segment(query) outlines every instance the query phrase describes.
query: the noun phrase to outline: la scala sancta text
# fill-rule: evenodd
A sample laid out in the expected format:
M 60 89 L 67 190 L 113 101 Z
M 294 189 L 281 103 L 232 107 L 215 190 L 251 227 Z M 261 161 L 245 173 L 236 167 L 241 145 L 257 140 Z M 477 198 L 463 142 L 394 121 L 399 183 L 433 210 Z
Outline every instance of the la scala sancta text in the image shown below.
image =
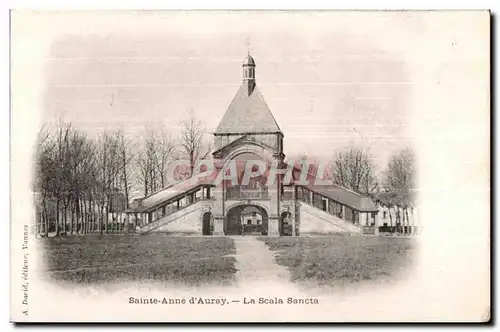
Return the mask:
M 277 298 L 279 297 L 269 298 L 260 297 L 258 298 L 244 298 L 243 300 L 243 304 L 319 304 L 319 303 L 318 299 L 314 298 L 296 298 L 292 297 L 284 298 Z
M 211 298 L 203 297 L 193 297 L 187 298 L 169 298 L 165 297 L 161 298 L 149 297 L 128 297 L 128 304 L 145 304 L 149 305 L 153 304 L 168 304 L 173 305 L 192 304 L 214 305 L 223 306 L 228 305 L 231 303 L 256 305 L 259 304 L 319 304 L 319 300 L 315 298 L 300 298 L 296 297 L 278 298 L 279 297 L 267 298 L 262 297 L 256 298 L 250 298 L 244 297 L 243 301 L 237 300 L 229 301 L 228 299 L 220 297 Z

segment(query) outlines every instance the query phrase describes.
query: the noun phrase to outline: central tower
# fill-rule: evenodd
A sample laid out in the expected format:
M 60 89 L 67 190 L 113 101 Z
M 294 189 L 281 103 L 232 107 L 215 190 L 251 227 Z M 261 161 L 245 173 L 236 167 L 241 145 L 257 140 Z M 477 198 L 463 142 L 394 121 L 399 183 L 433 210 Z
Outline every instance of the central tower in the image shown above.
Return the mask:
M 242 63 L 242 83 L 219 124 L 214 134 L 215 150 L 213 154 L 216 166 L 220 171 L 225 172 L 227 166 L 233 162 L 237 164 L 238 185 L 224 180 L 215 190 L 216 199 L 214 205 L 215 233 L 237 234 L 253 228 L 262 229 L 265 234 L 277 235 L 278 231 L 278 217 L 280 209 L 280 191 L 281 186 L 279 178 L 269 183 L 274 183 L 268 186 L 267 177 L 272 164 L 281 165 L 284 159 L 283 148 L 283 134 L 256 84 L 256 63 L 251 55 L 247 54 Z M 267 168 L 263 173 L 248 183 L 241 182 L 242 172 L 246 163 L 254 161 L 264 162 Z M 261 224 L 254 225 L 254 220 L 261 220 Z
M 247 86 L 248 88 L 248 95 L 250 95 L 255 87 L 255 67 L 256 67 L 254 59 L 252 58 L 250 54 L 249 53 L 247 57 L 244 61 L 242 66 L 243 68 L 243 84 Z
M 271 150 L 273 155 L 279 156 L 283 156 L 283 134 L 256 84 L 256 62 L 249 53 L 245 58 L 242 65 L 243 79 L 240 87 L 219 124 L 214 134 L 215 138 L 215 148 L 214 157 L 221 149 L 235 141 L 245 137 L 265 146 L 266 148 Z

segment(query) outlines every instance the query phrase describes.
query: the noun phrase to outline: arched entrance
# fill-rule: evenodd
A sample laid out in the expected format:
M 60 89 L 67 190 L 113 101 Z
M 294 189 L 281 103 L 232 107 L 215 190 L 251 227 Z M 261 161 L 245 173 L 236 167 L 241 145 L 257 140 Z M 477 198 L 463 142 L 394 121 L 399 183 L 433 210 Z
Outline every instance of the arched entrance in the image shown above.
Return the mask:
M 229 209 L 227 213 L 226 221 L 224 231 L 226 235 L 268 235 L 268 214 L 266 210 L 260 206 L 249 204 L 244 205 L 238 205 Z
M 211 235 L 213 234 L 212 225 L 213 216 L 211 212 L 205 212 L 202 217 L 202 234 L 205 235 Z
M 280 219 L 279 230 L 280 236 L 292 236 L 293 232 L 292 228 L 293 226 L 291 213 L 287 211 L 286 211 L 282 213 L 281 212 Z

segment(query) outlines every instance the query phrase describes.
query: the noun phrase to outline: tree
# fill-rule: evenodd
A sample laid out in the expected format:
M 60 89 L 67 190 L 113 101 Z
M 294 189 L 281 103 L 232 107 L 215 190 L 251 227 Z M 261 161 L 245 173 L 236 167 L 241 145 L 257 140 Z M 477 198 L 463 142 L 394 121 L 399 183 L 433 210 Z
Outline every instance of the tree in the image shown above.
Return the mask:
M 157 171 L 156 164 L 156 155 L 157 141 L 155 137 L 155 132 L 152 130 L 148 130 L 146 137 L 137 159 L 137 167 L 139 174 L 139 181 L 143 186 L 144 197 L 158 190 L 158 178 L 156 172 Z
M 407 224 L 409 221 L 408 208 L 413 206 L 414 202 L 415 176 L 416 176 L 415 157 L 413 150 L 410 148 L 406 148 L 399 151 L 391 157 L 388 167 L 386 179 L 386 185 L 387 189 L 394 197 L 393 201 L 396 201 L 392 205 L 397 209 L 397 213 L 400 214 L 400 209 L 402 209 L 402 217 L 400 216 L 399 221 L 402 221 L 404 234 L 406 231 L 404 226 L 405 220 Z
M 132 172 L 130 168 L 131 168 L 133 159 L 133 155 L 131 147 L 131 143 L 130 139 L 125 138 L 123 131 L 121 129 L 115 133 L 118 146 L 119 161 L 120 165 L 121 181 L 121 187 L 124 193 L 126 202 L 126 207 L 128 210 L 129 206 L 130 193 L 132 185 L 131 176 Z
M 169 183 L 169 179 L 167 177 L 168 172 L 167 170 L 172 161 L 175 157 L 175 145 L 172 140 L 167 130 L 163 127 L 155 136 L 155 150 L 153 156 L 154 157 L 153 164 L 157 177 L 158 177 L 159 187 L 162 188 L 166 187 Z
M 108 224 L 109 220 L 109 212 L 113 211 L 113 207 L 112 204 L 117 182 L 119 178 L 121 161 L 116 136 L 105 131 L 98 139 L 97 144 L 97 156 L 96 160 L 97 168 L 97 183 L 99 187 L 98 193 L 100 210 L 99 227 L 101 234 L 102 232 L 102 225 L 104 222 L 104 229 L 107 234 L 109 230 Z
M 94 183 L 91 177 L 92 171 L 95 165 L 94 154 L 95 146 L 82 131 L 73 130 L 69 136 L 67 142 L 67 163 L 69 164 L 66 181 L 68 182 L 68 199 L 70 199 L 71 209 L 72 214 L 71 227 L 72 233 L 83 233 L 85 218 L 87 212 L 85 207 L 86 203 L 89 199 L 90 190 Z
M 390 190 L 394 191 L 409 192 L 414 189 L 415 173 L 415 157 L 413 152 L 409 147 L 400 151 L 392 156 L 389 162 L 387 174 L 387 186 Z
M 46 130 L 45 126 L 42 126 L 38 134 L 36 150 L 36 173 L 34 185 L 35 198 L 37 209 L 42 211 L 37 211 L 37 220 L 39 219 L 40 223 L 37 222 L 36 227 L 37 233 L 48 235 L 49 229 L 48 205 L 52 197 L 55 183 L 55 177 L 54 170 L 58 167 L 55 163 L 55 145 L 51 138 L 50 133 Z M 56 231 L 57 229 L 57 222 L 56 224 Z
M 370 154 L 358 148 L 351 148 L 346 150 L 336 152 L 332 165 L 332 181 L 336 184 L 364 195 L 372 196 L 379 191 L 379 184 L 375 172 L 375 165 Z
M 56 148 L 55 153 L 55 163 L 57 166 L 54 173 L 54 180 L 52 190 L 52 194 L 56 201 L 56 235 L 60 235 L 60 230 L 64 235 L 67 230 L 67 211 L 69 200 L 69 188 L 68 177 L 70 164 L 69 163 L 68 140 L 73 129 L 71 124 L 60 118 L 57 126 L 55 138 L 55 144 Z M 59 224 L 60 220 L 62 225 L 61 229 L 59 229 Z
M 168 169 L 173 160 L 177 158 L 176 153 L 176 147 L 166 127 L 160 128 L 147 128 L 144 142 L 137 155 L 136 164 L 139 178 L 139 182 L 143 187 L 143 191 L 145 196 L 150 194 L 169 185 L 172 179 L 168 179 Z
M 190 172 L 189 176 L 192 176 L 197 162 L 202 159 L 206 158 L 210 151 L 210 143 L 207 148 L 204 152 L 204 144 L 203 139 L 204 131 L 201 122 L 196 120 L 191 113 L 189 120 L 182 121 L 181 146 L 190 163 Z
M 94 232 L 97 220 L 101 233 L 104 229 L 108 233 L 108 217 L 111 212 L 115 218 L 115 213 L 123 211 L 128 205 L 128 197 L 131 186 L 130 176 L 132 163 L 131 142 L 125 138 L 122 131 L 111 132 L 104 132 L 95 140 L 89 139 L 85 133 L 72 127 L 71 123 L 65 122 L 61 119 L 53 132 L 48 131 L 44 125 L 40 131 L 36 146 L 35 162 L 36 170 L 34 185 L 38 223 L 37 232 L 46 235 L 53 225 L 54 218 L 56 235 L 71 233 L 83 233 Z
M 146 137 L 146 138 L 141 148 L 137 158 L 137 166 L 139 181 L 143 187 L 144 196 L 147 196 L 151 192 L 155 191 L 155 180 L 153 176 L 154 172 L 154 141 L 153 137 L 150 132 Z

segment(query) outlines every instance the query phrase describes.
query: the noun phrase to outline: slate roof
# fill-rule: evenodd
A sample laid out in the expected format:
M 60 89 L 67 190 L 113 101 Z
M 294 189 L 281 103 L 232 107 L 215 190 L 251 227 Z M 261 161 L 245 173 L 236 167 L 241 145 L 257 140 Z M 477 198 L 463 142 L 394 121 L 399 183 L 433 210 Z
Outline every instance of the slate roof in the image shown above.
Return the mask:
M 301 177 L 301 168 L 294 166 L 293 169 L 293 175 L 290 179 L 290 182 L 283 184 L 286 186 L 296 185 L 310 190 L 359 211 L 366 212 L 377 212 L 378 209 L 374 201 L 370 197 L 363 195 L 334 183 L 332 182 L 328 184 L 316 184 L 316 173 L 308 173 L 305 180 L 306 180 L 308 184 L 302 184 L 296 183 Z M 287 169 L 289 164 L 285 163 L 280 167 Z
M 243 83 L 236 94 L 223 117 L 216 130 L 215 134 L 231 134 L 254 133 L 275 133 L 281 131 L 275 119 L 270 110 L 257 86 L 250 83 Z
M 345 205 L 354 209 L 358 210 L 362 212 L 377 212 L 378 209 L 372 199 L 337 185 L 332 184 L 330 185 L 313 185 L 305 186 L 309 189 L 322 195 Z
M 131 210 L 127 212 L 147 212 L 152 210 L 156 208 L 161 205 L 165 204 L 167 201 L 175 199 L 196 188 L 203 185 L 212 185 L 213 180 L 207 177 L 200 179 L 195 183 L 188 179 L 167 187 L 141 199 L 137 199 L 138 207 L 130 209 Z

